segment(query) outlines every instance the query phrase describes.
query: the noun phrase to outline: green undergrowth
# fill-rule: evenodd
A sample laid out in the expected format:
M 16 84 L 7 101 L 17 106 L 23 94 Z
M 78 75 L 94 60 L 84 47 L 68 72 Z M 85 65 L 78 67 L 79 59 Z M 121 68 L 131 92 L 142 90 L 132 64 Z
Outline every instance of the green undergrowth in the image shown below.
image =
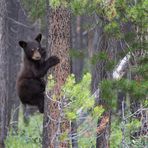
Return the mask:
M 7 138 L 5 142 L 6 146 L 6 148 L 41 148 L 42 134 L 42 123 L 43 119 L 42 115 L 38 114 L 36 114 L 32 116 L 31 117 L 28 125 L 25 124 L 23 120 L 23 115 L 21 111 L 19 118 L 18 131 L 15 135 L 11 129 L 10 131 Z

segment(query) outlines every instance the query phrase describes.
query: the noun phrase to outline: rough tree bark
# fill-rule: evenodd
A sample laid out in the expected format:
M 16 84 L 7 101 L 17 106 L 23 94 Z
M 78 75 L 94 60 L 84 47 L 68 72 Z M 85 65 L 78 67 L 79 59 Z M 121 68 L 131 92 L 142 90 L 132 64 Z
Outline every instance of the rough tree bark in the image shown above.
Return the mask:
M 13 129 L 14 134 L 16 132 L 17 132 L 18 121 L 19 109 L 19 100 L 16 91 L 16 81 L 17 73 L 19 70 L 21 58 L 21 51 L 18 47 L 17 45 L 18 43 L 18 24 L 17 24 L 11 20 L 8 20 L 8 33 L 9 33 L 8 37 L 9 42 L 8 46 L 9 58 L 9 78 L 9 82 L 12 82 L 10 83 L 9 84 L 8 94 L 9 96 L 9 112 L 8 119 L 11 120 L 11 124 L 10 124 Z M 18 21 L 19 3 L 14 0 L 8 0 L 7 3 L 8 17 L 13 19 L 17 21 Z
M 6 15 L 7 17 L 7 11 L 6 0 L 1 0 L 0 3 L 0 148 L 4 148 L 4 140 L 6 139 L 8 128 L 8 91 L 8 60 L 8 47 L 7 28 L 8 30 Z
M 65 147 L 63 148 L 69 147 L 69 143 L 68 139 L 61 141 L 60 136 L 65 133 L 68 134 L 70 131 L 70 125 L 68 121 L 64 118 L 63 111 L 63 102 L 65 102 L 65 98 L 60 95 L 61 87 L 64 83 L 65 83 L 66 79 L 70 73 L 70 61 L 69 57 L 70 41 L 70 12 L 65 8 L 60 7 L 55 9 L 50 9 L 49 20 L 49 26 L 50 24 L 49 30 L 50 50 L 52 54 L 53 55 L 57 55 L 60 59 L 60 64 L 54 68 L 53 73 L 53 75 L 55 78 L 56 83 L 53 92 L 54 96 L 56 96 L 56 99 L 48 99 L 45 103 L 44 128 L 43 126 L 43 148 L 52 148 Z M 52 96 L 50 92 L 50 97 L 52 98 L 53 94 Z

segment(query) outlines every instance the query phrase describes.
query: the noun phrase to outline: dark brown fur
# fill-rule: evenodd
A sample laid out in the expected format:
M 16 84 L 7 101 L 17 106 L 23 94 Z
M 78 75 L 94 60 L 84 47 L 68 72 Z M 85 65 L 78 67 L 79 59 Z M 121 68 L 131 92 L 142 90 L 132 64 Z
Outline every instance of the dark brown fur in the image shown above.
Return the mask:
M 19 44 L 24 50 L 24 57 L 23 66 L 21 71 L 18 77 L 17 82 L 17 89 L 19 97 L 22 103 L 25 104 L 38 106 L 40 112 L 43 113 L 44 111 L 44 96 L 45 86 L 45 82 L 43 79 L 43 78 L 46 74 L 49 68 L 59 63 L 59 58 L 55 56 L 53 56 L 49 57 L 46 61 L 46 53 L 45 49 L 41 47 L 40 43 L 42 35 L 40 33 L 35 39 L 34 41 L 30 42 L 20 41 Z

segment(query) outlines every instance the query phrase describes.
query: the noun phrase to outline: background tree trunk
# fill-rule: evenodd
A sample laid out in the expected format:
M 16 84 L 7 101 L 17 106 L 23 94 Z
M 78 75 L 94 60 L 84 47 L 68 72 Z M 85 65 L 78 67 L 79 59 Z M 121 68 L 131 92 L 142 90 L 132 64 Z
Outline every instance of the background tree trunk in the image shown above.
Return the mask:
M 96 148 L 107 148 L 108 146 L 108 138 L 107 138 L 109 135 L 109 126 L 110 114 L 108 113 L 104 113 L 103 117 L 100 119 L 98 119 L 97 128 Z M 92 81 L 91 86 L 92 94 L 97 90 L 98 86 L 98 85 L 101 81 L 102 80 L 107 78 L 107 72 L 105 68 L 106 62 L 107 61 L 102 60 L 100 61 L 95 61 L 97 62 L 92 65 Z M 107 40 L 106 36 L 103 31 L 103 28 L 101 27 L 97 27 L 95 33 L 94 32 L 93 47 L 93 55 L 98 54 L 102 52 L 107 52 Z M 100 98 L 95 98 L 96 100 L 96 104 L 102 104 L 102 99 Z M 101 124 L 105 124 L 105 128 L 104 126 L 101 130 L 99 127 L 102 127 Z
M 83 37 L 82 32 L 83 34 L 83 27 L 82 29 L 83 23 L 83 17 L 81 16 L 74 17 L 73 15 L 73 18 L 71 22 L 71 31 L 72 37 L 71 35 L 72 45 L 72 52 L 73 50 L 71 57 L 72 55 L 72 72 L 75 76 L 76 83 L 77 82 L 79 82 L 82 78 L 83 73 L 84 57 L 83 46 L 84 48 L 83 43 Z M 77 130 L 77 124 L 76 120 L 71 122 L 71 127 L 72 143 L 72 147 L 74 148 L 78 148 Z M 74 55 L 73 53 L 74 51 Z
M 8 65 L 9 61 L 8 56 L 8 40 L 7 35 L 8 31 L 7 28 L 8 30 L 6 15 L 7 17 L 7 11 L 6 0 L 1 0 L 0 3 L 0 148 L 3 148 L 4 146 L 4 140 L 6 139 L 8 128 Z
M 83 23 L 82 22 L 82 17 L 80 16 L 76 16 L 78 17 L 74 17 L 74 19 L 72 21 L 72 26 L 71 24 L 72 32 L 72 49 L 74 52 L 74 54 L 72 54 L 72 73 L 74 73 L 75 77 L 77 82 L 81 80 L 83 71 L 83 55 L 84 57 L 83 52 L 83 37 L 82 35 L 83 31 L 82 27 Z
M 65 147 L 63 148 L 69 147 L 69 141 L 67 140 L 61 140 L 60 137 L 61 136 L 65 134 L 68 135 L 70 126 L 69 122 L 65 119 L 63 111 L 63 103 L 66 101 L 64 97 L 60 95 L 61 87 L 64 83 L 65 83 L 66 79 L 70 73 L 70 61 L 69 57 L 70 41 L 70 13 L 67 9 L 63 8 L 59 7 L 61 8 L 54 9 L 50 9 L 49 20 L 49 26 L 50 24 L 49 32 L 50 48 L 52 55 L 57 55 L 60 59 L 60 64 L 54 68 L 53 73 L 55 77 L 56 83 L 53 92 L 56 98 L 55 101 L 50 99 L 44 104 L 48 103 L 46 108 L 45 106 L 44 126 L 43 131 L 44 138 L 43 141 L 43 148 L 47 148 Z M 50 97 L 54 97 L 52 96 L 50 92 Z
M 116 42 L 108 37 L 104 31 L 103 29 L 104 21 L 99 19 L 96 15 L 95 17 L 96 19 L 100 21 L 99 25 L 95 28 L 93 40 L 92 39 L 93 43 L 90 42 L 91 45 L 92 43 L 92 47 L 90 46 L 88 46 L 92 48 L 92 51 L 90 56 L 91 58 L 101 53 L 101 52 L 106 53 L 107 57 L 108 55 L 108 60 L 112 60 L 114 58 L 115 54 L 114 55 L 111 53 L 116 53 Z M 97 129 L 96 148 L 108 148 L 109 146 L 110 127 L 111 113 L 111 111 L 106 111 L 102 116 L 101 120 L 100 118 L 99 120 L 98 118 Z M 92 78 L 91 87 L 92 95 L 98 88 L 98 84 L 104 79 L 111 79 L 111 72 L 108 71 L 106 65 L 107 65 L 107 61 L 105 60 L 99 60 L 99 58 L 97 62 L 96 60 L 91 66 L 92 66 Z M 102 98 L 95 98 L 96 104 L 97 105 L 105 105 L 105 103 Z
M 9 83 L 10 81 L 9 86 L 8 92 L 9 100 L 9 109 L 9 113 L 8 117 L 10 121 L 11 119 L 11 127 L 13 128 L 13 132 L 17 132 L 19 109 L 20 102 L 19 101 L 16 90 L 16 81 L 18 70 L 19 72 L 21 57 L 21 51 L 18 47 L 18 26 L 19 28 L 18 24 L 17 24 L 11 20 L 8 20 L 8 34 L 9 32 L 8 38 L 9 42 L 8 46 L 9 58 Z M 19 6 L 20 8 L 19 2 L 17 2 L 14 0 L 9 0 L 7 1 L 8 17 L 12 18 L 10 19 L 15 19 L 13 20 L 18 21 Z

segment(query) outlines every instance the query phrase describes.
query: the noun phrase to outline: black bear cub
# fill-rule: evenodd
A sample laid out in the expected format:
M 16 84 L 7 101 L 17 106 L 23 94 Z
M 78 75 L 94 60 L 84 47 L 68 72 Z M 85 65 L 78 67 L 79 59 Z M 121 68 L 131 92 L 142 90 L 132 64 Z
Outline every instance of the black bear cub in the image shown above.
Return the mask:
M 45 49 L 41 47 L 41 40 L 42 36 L 40 33 L 35 39 L 34 41 L 24 42 L 26 41 L 19 41 L 19 45 L 23 48 L 24 52 L 24 57 L 23 66 L 21 71 L 18 77 L 17 82 L 17 89 L 19 97 L 21 101 L 24 105 L 29 104 L 27 105 L 32 105 L 37 106 L 40 112 L 43 113 L 44 111 L 44 96 L 45 86 L 45 82 L 43 79 L 43 78 L 46 74 L 49 68 L 53 67 L 54 66 L 60 62 L 59 58 L 57 56 L 53 56 L 49 57 L 46 61 L 46 51 Z

